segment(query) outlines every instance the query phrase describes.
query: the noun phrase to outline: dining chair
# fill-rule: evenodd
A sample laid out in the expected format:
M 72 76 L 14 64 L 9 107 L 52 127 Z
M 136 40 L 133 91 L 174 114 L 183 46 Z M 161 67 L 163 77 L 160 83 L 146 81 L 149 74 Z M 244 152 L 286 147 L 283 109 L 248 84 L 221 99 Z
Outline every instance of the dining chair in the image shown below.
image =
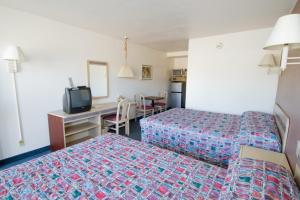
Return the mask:
M 136 109 L 135 116 L 135 120 L 137 120 L 137 116 L 140 114 L 142 114 L 144 118 L 148 116 L 150 116 L 154 114 L 154 107 L 151 105 L 147 105 L 146 103 L 145 96 L 142 94 L 136 94 L 135 97 Z
M 159 96 L 165 98 L 154 103 L 155 110 L 159 111 L 160 112 L 166 111 L 167 110 L 168 94 L 165 90 L 161 91 L 159 94 Z
M 130 102 L 126 99 L 122 99 L 118 104 L 117 109 L 117 113 L 106 115 L 105 114 L 102 118 L 104 123 L 104 127 L 106 127 L 110 129 L 115 130 L 116 134 L 120 135 L 119 134 L 119 129 L 123 127 L 125 127 L 125 134 L 129 136 L 130 131 L 129 122 L 130 104 Z

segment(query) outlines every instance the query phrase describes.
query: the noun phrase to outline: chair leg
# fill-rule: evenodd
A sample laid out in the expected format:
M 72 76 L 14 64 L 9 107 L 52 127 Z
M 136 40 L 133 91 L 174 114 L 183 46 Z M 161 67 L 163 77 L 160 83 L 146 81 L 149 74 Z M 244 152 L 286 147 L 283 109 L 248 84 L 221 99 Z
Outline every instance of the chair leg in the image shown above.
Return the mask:
M 103 129 L 108 131 L 104 132 L 107 133 L 108 133 L 109 127 L 109 126 L 106 121 L 103 120 L 102 122 L 103 122 L 102 126 L 103 125 Z M 102 128 L 101 126 L 101 131 L 102 129 Z
M 125 133 L 128 137 L 130 133 L 130 125 L 128 120 L 125 125 Z
M 100 122 L 99 128 L 100 126 L 100 135 L 102 135 L 103 134 L 102 129 L 103 128 L 104 128 L 103 122 L 101 117 L 99 122 Z M 102 126 L 103 126 L 103 127 L 102 128 Z M 98 135 L 99 135 L 99 134 L 98 133 Z
M 116 134 L 119 135 L 119 123 L 117 123 L 116 126 Z
M 135 113 L 135 122 L 137 122 L 137 110 Z
M 156 108 L 158 109 L 153 112 L 159 113 L 160 112 L 160 108 L 158 107 Z

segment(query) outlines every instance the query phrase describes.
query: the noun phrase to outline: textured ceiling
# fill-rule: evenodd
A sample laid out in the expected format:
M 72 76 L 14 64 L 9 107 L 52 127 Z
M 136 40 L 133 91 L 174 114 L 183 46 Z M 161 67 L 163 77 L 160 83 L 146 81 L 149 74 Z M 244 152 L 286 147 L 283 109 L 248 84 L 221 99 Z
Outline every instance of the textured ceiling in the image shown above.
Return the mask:
M 273 26 L 278 17 L 289 13 L 295 5 L 296 0 L 0 0 L 0 5 L 28 12 L 76 26 L 114 37 L 122 38 L 125 33 L 130 37 L 131 41 L 148 46 L 152 48 L 167 51 L 187 50 L 189 38 L 201 37 L 253 29 Z

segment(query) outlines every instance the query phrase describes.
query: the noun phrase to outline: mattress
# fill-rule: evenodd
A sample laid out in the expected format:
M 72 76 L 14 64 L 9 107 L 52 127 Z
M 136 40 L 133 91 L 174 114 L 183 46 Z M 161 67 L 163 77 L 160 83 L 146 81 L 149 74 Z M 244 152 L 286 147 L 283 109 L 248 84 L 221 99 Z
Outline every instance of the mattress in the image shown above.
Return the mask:
M 140 122 L 142 134 L 142 141 L 175 151 L 214 164 L 221 166 L 227 166 L 230 159 L 238 156 L 240 145 L 247 145 L 280 152 L 281 148 L 281 142 L 277 131 L 273 128 L 275 122 L 266 123 L 262 118 L 270 115 L 260 115 L 255 112 L 247 112 L 241 116 L 237 115 L 217 113 L 200 111 L 189 109 L 176 108 L 141 120 Z M 264 130 L 269 127 L 273 127 L 272 131 Z M 267 120 L 274 120 L 270 116 Z M 270 125 L 266 128 L 266 124 Z

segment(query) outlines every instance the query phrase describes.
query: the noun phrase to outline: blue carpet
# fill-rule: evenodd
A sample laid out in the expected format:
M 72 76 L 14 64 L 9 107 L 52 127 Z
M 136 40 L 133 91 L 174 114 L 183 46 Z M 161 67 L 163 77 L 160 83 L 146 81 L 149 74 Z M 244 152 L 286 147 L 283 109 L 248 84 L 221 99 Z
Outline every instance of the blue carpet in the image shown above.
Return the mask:
M 52 152 L 49 150 L 43 152 L 30 156 L 29 156 L 13 162 L 0 166 L 0 170 L 6 169 L 10 167 L 14 166 L 39 157 L 47 154 Z M 140 126 L 138 121 L 136 122 L 133 120 L 131 120 L 130 123 L 130 133 L 129 137 L 136 140 L 141 140 L 141 131 Z M 125 135 L 125 131 L 123 127 L 121 130 L 120 128 L 120 135 L 122 135 L 128 137 Z

